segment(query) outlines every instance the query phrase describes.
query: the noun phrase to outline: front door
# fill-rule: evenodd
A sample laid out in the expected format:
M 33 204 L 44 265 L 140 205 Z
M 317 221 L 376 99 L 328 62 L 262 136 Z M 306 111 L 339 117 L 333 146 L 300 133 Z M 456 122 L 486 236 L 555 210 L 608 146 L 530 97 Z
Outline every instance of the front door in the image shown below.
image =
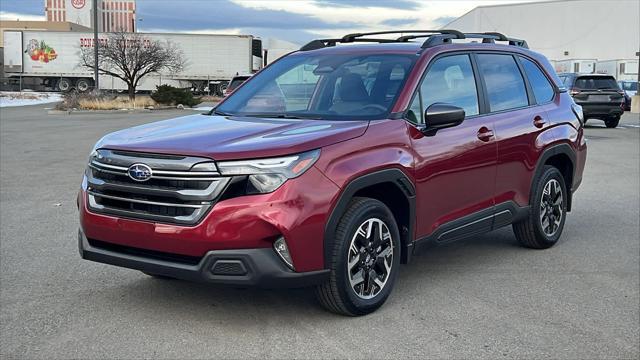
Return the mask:
M 408 120 L 417 124 L 424 123 L 423 114 L 428 107 L 435 103 L 446 103 L 464 108 L 466 116 L 462 124 L 452 127 L 439 130 L 435 135 L 427 136 L 409 124 L 416 161 L 415 168 L 417 202 L 416 237 L 421 238 L 432 235 L 436 236 L 438 241 L 453 240 L 459 236 L 489 231 L 492 225 L 496 172 L 497 148 L 493 133 L 493 124 L 489 116 L 480 116 L 477 78 L 474 74 L 470 56 L 466 54 L 455 54 L 438 58 L 429 66 L 407 116 Z

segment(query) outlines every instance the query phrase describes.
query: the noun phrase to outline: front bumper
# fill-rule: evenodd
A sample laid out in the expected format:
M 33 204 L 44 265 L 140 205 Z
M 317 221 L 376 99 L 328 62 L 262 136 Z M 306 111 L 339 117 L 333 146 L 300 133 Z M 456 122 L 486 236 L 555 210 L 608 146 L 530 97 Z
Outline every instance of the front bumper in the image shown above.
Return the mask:
M 297 287 L 303 287 L 318 284 L 326 280 L 329 274 L 329 270 L 324 270 L 304 272 L 294 272 L 287 268 L 271 248 L 227 250 L 216 250 L 208 252 L 195 263 L 184 257 L 182 261 L 168 259 L 163 253 L 116 245 L 88 239 L 80 229 L 78 235 L 78 243 L 80 255 L 84 259 L 142 271 L 147 273 L 166 276 L 189 281 L 244 286 L 254 286 L 266 288 Z

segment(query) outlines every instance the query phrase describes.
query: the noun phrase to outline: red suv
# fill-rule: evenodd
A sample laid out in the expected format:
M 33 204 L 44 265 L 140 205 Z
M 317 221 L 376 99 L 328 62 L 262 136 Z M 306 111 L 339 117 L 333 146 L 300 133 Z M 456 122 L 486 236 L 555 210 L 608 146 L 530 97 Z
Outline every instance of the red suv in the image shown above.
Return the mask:
M 118 131 L 101 138 L 91 154 L 78 199 L 80 211 L 79 249 L 84 259 L 140 270 L 153 276 L 244 286 L 316 286 L 319 301 L 331 311 L 348 315 L 363 315 L 380 307 L 391 293 L 402 263 L 408 263 L 416 249 L 425 243 L 445 243 L 512 224 L 517 239 L 527 248 L 548 249 L 558 241 L 572 204 L 572 195 L 581 182 L 587 152 L 581 113 L 545 58 L 527 49 L 526 42 L 495 33 L 469 34 L 446 30 L 438 31 L 403 31 L 403 36 L 388 36 L 396 32 L 352 34 L 339 39 L 316 40 L 260 71 L 208 114 L 187 116 Z

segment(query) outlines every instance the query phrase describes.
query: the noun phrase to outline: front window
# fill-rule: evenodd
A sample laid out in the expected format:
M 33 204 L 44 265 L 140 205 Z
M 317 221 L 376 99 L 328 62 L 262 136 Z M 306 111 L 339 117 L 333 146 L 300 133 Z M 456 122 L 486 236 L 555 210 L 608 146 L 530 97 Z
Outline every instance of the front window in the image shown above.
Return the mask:
M 276 62 L 252 78 L 247 85 L 240 88 L 215 110 L 219 113 L 243 116 L 308 118 L 321 119 L 381 119 L 388 115 L 414 63 L 416 56 L 391 54 L 373 55 L 356 55 L 352 54 L 340 55 L 309 55 L 305 54 L 286 57 Z

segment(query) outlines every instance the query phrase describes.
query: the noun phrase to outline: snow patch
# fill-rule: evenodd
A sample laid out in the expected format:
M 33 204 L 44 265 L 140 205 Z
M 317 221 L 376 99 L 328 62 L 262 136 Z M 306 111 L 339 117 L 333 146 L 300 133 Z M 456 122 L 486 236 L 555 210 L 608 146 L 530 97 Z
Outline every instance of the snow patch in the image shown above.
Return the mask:
M 58 102 L 62 101 L 62 95 L 58 93 L 34 92 L 4 92 L 0 92 L 0 107 L 11 107 L 35 105 Z

